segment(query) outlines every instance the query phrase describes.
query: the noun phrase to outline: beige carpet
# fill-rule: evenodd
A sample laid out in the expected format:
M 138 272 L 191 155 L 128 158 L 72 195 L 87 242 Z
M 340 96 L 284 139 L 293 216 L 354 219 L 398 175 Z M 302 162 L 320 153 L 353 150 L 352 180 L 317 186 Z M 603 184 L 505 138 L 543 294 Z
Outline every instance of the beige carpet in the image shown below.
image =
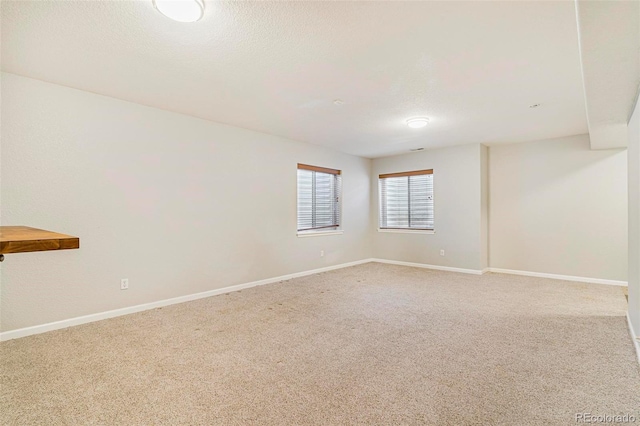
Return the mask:
M 624 317 L 626 306 L 623 288 L 496 274 L 477 276 L 377 264 L 367 264 L 16 340 L 0 343 L 1 381 L 0 421 L 2 425 L 235 425 L 254 424 L 277 425 L 303 424 L 326 425 L 374 424 L 483 425 L 575 425 L 575 413 L 635 414 L 640 422 L 640 373 Z

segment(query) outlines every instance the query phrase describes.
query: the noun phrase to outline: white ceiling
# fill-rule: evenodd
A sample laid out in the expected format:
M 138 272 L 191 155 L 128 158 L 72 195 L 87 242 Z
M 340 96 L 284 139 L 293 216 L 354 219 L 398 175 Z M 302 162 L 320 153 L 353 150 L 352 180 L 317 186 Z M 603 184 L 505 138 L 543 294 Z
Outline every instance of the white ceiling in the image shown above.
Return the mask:
M 579 53 L 575 7 L 573 1 L 471 2 L 224 2 L 207 0 L 205 16 L 200 22 L 188 24 L 174 22 L 154 11 L 151 1 L 2 1 L 2 67 L 5 71 L 181 113 L 316 144 L 367 157 L 380 157 L 419 147 L 429 148 L 456 144 L 517 142 L 587 133 L 587 125 Z M 432 124 L 422 129 L 409 129 L 403 121 L 416 114 L 429 116 Z M 333 104 L 335 98 L 345 101 L 340 107 Z M 529 105 L 538 103 L 542 105 L 532 110 Z
M 576 3 L 579 23 L 580 43 L 589 130 L 592 149 L 604 149 L 625 147 L 628 143 L 627 123 L 633 106 L 640 81 L 640 1 L 591 1 L 581 0 Z

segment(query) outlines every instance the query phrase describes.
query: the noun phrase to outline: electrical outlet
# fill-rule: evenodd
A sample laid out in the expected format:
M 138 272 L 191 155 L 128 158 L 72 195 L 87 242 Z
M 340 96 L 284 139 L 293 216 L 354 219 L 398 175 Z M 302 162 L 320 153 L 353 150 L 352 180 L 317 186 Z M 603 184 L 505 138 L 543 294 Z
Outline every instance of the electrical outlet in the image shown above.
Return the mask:
M 321 250 L 320 253 L 320 257 L 324 257 L 324 250 Z
M 440 256 L 445 256 L 445 251 L 446 250 L 442 249 L 440 251 Z
M 120 285 L 121 290 L 125 290 L 129 288 L 129 283 L 128 279 L 121 279 L 121 287 Z

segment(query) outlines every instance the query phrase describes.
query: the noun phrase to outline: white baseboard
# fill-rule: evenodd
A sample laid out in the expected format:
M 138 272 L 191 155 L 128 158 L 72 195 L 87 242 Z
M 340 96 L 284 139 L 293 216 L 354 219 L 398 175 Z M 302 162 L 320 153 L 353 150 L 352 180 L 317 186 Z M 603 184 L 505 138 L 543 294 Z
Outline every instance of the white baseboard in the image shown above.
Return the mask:
M 381 263 L 391 264 L 405 266 L 437 270 L 470 274 L 478 275 L 482 275 L 484 271 L 480 270 L 467 269 L 461 268 L 444 266 L 425 264 L 408 262 L 375 258 L 370 261 Z
M 635 349 L 638 362 L 640 363 L 640 335 L 636 334 L 636 332 L 635 332 L 630 318 L 628 313 L 628 311 L 626 316 L 629 330 L 632 340 Z
M 280 276 L 252 282 L 225 287 L 194 294 L 177 297 L 144 304 L 97 313 L 39 325 L 8 331 L 0 333 L 0 341 L 4 341 L 28 336 L 88 323 L 139 312 L 195 300 L 258 286 L 287 280 L 329 271 L 358 265 L 371 262 L 373 259 L 364 259 L 362 260 L 326 267 Z
M 486 268 L 482 270 L 477 270 L 392 260 L 369 258 L 327 267 L 290 274 L 242 284 L 235 285 L 184 296 L 123 308 L 68 319 L 4 332 L 0 333 L 0 342 L 70 327 L 157 308 L 204 298 L 258 286 L 287 280 L 333 270 L 374 262 L 421 268 L 478 275 L 491 272 L 540 277 L 600 284 L 608 284 L 626 286 L 628 282 L 550 274 L 492 268 Z M 639 344 L 636 339 L 635 344 Z
M 556 279 L 560 280 L 581 282 L 586 283 L 601 284 L 622 286 L 626 286 L 628 285 L 627 281 L 621 281 L 605 279 L 594 278 L 574 276 L 563 275 L 544 273 L 514 270 L 495 268 L 491 267 L 486 269 L 490 272 L 536 277 Z

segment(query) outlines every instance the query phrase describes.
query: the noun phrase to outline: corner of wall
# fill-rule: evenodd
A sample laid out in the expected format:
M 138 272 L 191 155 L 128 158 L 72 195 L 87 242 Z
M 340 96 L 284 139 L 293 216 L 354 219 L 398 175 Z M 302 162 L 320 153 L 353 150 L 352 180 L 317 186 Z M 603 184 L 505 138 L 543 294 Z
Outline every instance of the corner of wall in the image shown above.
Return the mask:
M 480 223 L 481 237 L 480 241 L 481 249 L 481 269 L 483 270 L 489 268 L 489 204 L 490 200 L 489 187 L 489 156 L 488 154 L 489 148 L 485 145 L 480 144 L 480 175 L 481 213 L 481 225 Z
M 634 110 L 628 124 L 628 149 L 627 153 L 628 163 L 628 275 L 628 312 L 630 328 L 637 333 L 640 328 L 640 105 L 640 99 L 636 99 Z

